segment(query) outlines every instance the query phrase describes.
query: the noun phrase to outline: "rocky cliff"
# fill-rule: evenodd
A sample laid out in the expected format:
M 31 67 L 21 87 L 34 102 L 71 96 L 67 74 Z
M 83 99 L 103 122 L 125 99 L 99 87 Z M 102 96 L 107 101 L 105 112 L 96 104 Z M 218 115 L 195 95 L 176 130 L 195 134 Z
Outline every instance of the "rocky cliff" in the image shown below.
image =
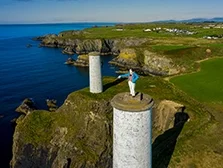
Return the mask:
M 88 167 L 111 167 L 111 149 L 112 141 L 111 137 L 112 131 L 110 117 L 111 119 L 112 110 L 108 101 L 98 101 L 79 93 L 71 93 L 62 106 L 54 113 L 50 113 L 46 111 L 37 111 L 30 113 L 23 118 L 18 119 L 16 129 L 14 135 L 13 154 L 13 158 L 11 162 L 12 167 L 19 168 L 41 167 L 42 168 L 62 168 L 73 167 L 77 168 Z
M 119 52 L 119 48 L 120 40 L 116 39 L 81 39 L 65 38 L 61 37 L 61 35 L 48 35 L 41 38 L 40 39 L 41 41 L 40 46 L 50 47 L 59 48 L 64 48 L 63 53 L 69 54 L 71 55 L 75 53 L 80 54 L 88 54 L 88 53 L 96 51 L 102 54 L 102 55 L 106 55 L 110 54 L 117 55 Z
M 108 168 L 112 167 L 112 108 L 109 101 L 118 93 L 128 91 L 127 82 L 122 80 L 116 80 L 113 78 L 106 78 L 104 81 L 104 92 L 100 94 L 90 94 L 88 88 L 71 93 L 67 98 L 64 103 L 56 112 L 52 113 L 45 111 L 36 111 L 28 113 L 26 116 L 22 116 L 17 120 L 17 124 L 13 138 L 13 156 L 11 163 L 11 168 L 78 168 Z M 190 157 L 190 151 L 184 152 L 187 148 L 191 150 L 191 139 L 204 134 L 198 134 L 197 129 L 201 130 L 206 124 L 211 122 L 210 115 L 200 107 L 201 106 L 185 95 L 178 91 L 171 85 L 159 78 L 141 77 L 137 83 L 137 91 L 149 94 L 155 99 L 154 114 L 154 121 L 158 123 L 153 123 L 153 138 L 155 145 L 153 149 L 153 162 L 162 167 L 167 163 L 169 164 L 172 153 L 166 153 L 171 149 L 175 149 L 171 162 L 176 168 L 186 156 Z M 186 126 L 179 139 L 178 137 L 183 127 L 176 130 L 171 128 L 175 123 L 175 115 L 183 105 L 163 99 L 176 100 L 184 105 L 189 108 L 188 114 L 191 120 Z M 168 129 L 172 131 L 165 139 L 161 134 Z M 166 161 L 160 165 L 159 159 Z M 155 140 L 157 136 L 160 137 L 159 140 Z M 180 148 L 183 144 L 185 148 Z M 167 137 L 168 141 L 164 141 Z M 172 137 L 173 134 L 177 136 Z
M 110 61 L 110 64 L 112 64 L 120 67 L 124 69 L 133 69 L 137 71 L 141 74 L 149 75 L 150 74 L 154 75 L 163 76 L 174 75 L 179 73 L 179 67 L 176 66 L 171 59 L 157 54 L 153 52 L 151 52 L 145 49 L 146 50 L 141 51 L 137 51 L 137 49 L 131 48 L 125 48 L 120 50 L 120 54 L 117 57 Z
M 94 51 L 98 52 L 102 55 L 117 55 L 118 57 L 113 59 L 110 63 L 123 69 L 133 68 L 141 74 L 146 74 L 146 75 L 150 74 L 163 76 L 172 75 L 179 73 L 180 67 L 176 66 L 172 60 L 163 56 L 147 50 L 145 46 L 146 44 L 150 43 L 151 39 L 147 38 L 139 38 L 101 39 L 91 39 L 81 38 L 81 33 L 85 32 L 72 31 L 70 32 L 61 33 L 58 35 L 49 35 L 42 37 L 36 38 L 41 40 L 40 46 L 61 48 L 65 49 L 62 52 L 65 54 L 74 55 L 72 54 L 76 53 L 80 55 L 85 55 L 89 53 Z M 85 66 L 89 63 L 85 62 L 84 65 L 81 60 L 81 63 L 75 62 L 74 65 L 81 66 L 82 64 Z
M 88 67 L 89 65 L 89 55 L 87 54 L 83 55 L 79 55 L 76 60 L 72 59 L 73 58 L 68 58 L 68 59 L 65 63 L 65 64 L 77 66 L 84 67 Z

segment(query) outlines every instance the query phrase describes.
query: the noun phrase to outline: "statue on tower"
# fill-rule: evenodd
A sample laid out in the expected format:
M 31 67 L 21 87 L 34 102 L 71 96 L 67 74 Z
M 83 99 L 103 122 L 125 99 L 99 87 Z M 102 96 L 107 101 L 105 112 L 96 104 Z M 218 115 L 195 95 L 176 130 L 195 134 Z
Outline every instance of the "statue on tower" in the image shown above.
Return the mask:
M 123 78 L 128 78 L 128 83 L 130 91 L 130 95 L 133 97 L 135 97 L 135 89 L 136 81 L 137 81 L 139 77 L 138 74 L 131 69 L 129 69 L 129 73 L 128 73 L 121 75 L 118 76 L 118 79 Z

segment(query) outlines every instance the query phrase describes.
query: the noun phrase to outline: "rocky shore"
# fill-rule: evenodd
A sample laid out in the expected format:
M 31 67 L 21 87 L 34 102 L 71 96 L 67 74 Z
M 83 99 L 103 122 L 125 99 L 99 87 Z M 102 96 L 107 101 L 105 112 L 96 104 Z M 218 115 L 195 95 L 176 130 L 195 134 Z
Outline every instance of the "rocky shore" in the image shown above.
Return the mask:
M 109 62 L 109 63 L 120 68 L 125 70 L 131 68 L 137 71 L 138 73 L 146 75 L 151 75 L 165 76 L 174 75 L 180 73 L 181 67 L 175 65 L 171 59 L 161 55 L 152 52 L 145 49 L 139 48 L 146 43 L 150 42 L 152 39 L 144 38 L 134 38 L 112 39 L 88 39 L 68 38 L 66 33 L 61 33 L 57 35 L 53 34 L 42 37 L 37 37 L 36 40 L 41 40 L 40 46 L 49 47 L 59 48 L 63 48 L 63 53 L 68 55 L 79 54 L 77 60 L 70 58 L 64 63 L 67 64 L 77 66 L 88 67 L 88 53 L 96 51 L 100 53 L 100 55 L 115 55 L 118 56 Z M 73 32 L 68 32 L 74 35 L 82 32 L 75 31 Z M 63 37 L 66 36 L 66 38 Z
M 65 64 L 70 65 L 72 65 L 82 67 L 88 67 L 89 65 L 89 57 L 86 53 L 85 55 L 79 55 L 77 59 L 75 60 L 72 58 L 68 58 L 66 62 L 65 63 Z
M 43 37 L 37 37 L 36 40 L 40 40 L 41 41 L 40 46 L 43 47 L 64 48 L 63 53 L 71 55 L 75 53 L 80 54 L 87 54 L 91 52 L 97 51 L 98 52 L 102 54 L 100 55 L 118 55 L 119 51 L 118 45 L 119 47 L 120 40 L 108 39 L 77 39 L 67 38 L 63 38 L 61 34 L 57 35 L 53 34 L 52 35 L 48 35 Z
M 25 114 L 26 115 L 31 112 L 37 109 L 37 107 L 36 107 L 34 102 L 31 98 L 27 98 L 24 100 L 23 101 L 19 107 L 17 107 L 15 111 L 21 113 Z
M 34 101 L 30 98 L 25 98 L 27 99 L 24 99 L 22 103 L 20 103 L 22 104 L 18 106 L 15 111 L 20 113 L 24 115 L 27 115 L 32 112 L 39 109 L 38 108 L 37 106 L 36 106 Z M 56 106 L 57 101 L 53 99 L 46 99 L 46 104 L 48 108 L 49 111 L 52 112 L 56 111 L 58 107 L 57 104 Z

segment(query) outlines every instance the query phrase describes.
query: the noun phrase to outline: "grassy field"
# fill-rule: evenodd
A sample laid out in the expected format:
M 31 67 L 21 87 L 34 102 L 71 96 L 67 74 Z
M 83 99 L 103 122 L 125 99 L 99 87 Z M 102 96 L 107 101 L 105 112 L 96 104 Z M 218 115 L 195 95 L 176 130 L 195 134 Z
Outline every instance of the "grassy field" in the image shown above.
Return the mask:
M 212 103 L 218 103 L 223 104 L 223 79 L 222 75 L 223 71 L 223 59 L 221 58 L 214 58 L 216 59 L 211 59 L 207 61 L 201 62 L 200 68 L 201 68 L 199 72 L 185 75 L 172 78 L 170 81 L 172 82 L 185 92 L 194 97 L 198 100 L 203 102 Z
M 84 33 L 80 34 L 74 34 L 76 35 L 69 34 L 69 31 L 63 31 L 67 33 L 66 34 L 65 38 L 85 38 L 89 39 L 100 38 L 117 38 L 136 37 L 142 38 L 153 37 L 187 37 L 202 38 L 203 36 L 216 35 L 221 35 L 222 33 L 222 29 L 220 28 L 214 28 L 204 29 L 203 27 L 210 25 L 207 23 L 197 23 L 192 24 L 182 23 L 145 23 L 143 24 L 121 24 L 113 26 L 95 27 L 84 29 Z M 175 29 L 184 30 L 192 32 L 195 32 L 195 34 L 187 35 L 189 34 L 180 33 L 168 32 L 163 29 Z M 142 30 L 149 29 L 154 29 L 157 28 L 161 28 L 161 30 L 156 30 L 149 32 L 145 32 Z M 123 31 L 117 31 L 117 29 L 123 29 Z
M 222 156 L 223 146 L 222 136 L 223 134 L 223 80 L 222 76 L 223 70 L 223 58 L 215 58 L 200 62 L 200 71 L 193 73 L 175 77 L 171 78 L 170 81 L 187 94 L 193 97 L 204 104 L 209 110 L 212 116 L 217 122 L 216 128 L 209 127 L 206 131 L 206 133 L 209 138 L 203 136 L 199 138 L 200 143 L 207 142 L 207 138 L 209 142 L 209 147 L 211 146 L 214 148 L 213 152 L 218 154 L 218 156 Z M 207 157 L 208 151 L 206 154 L 202 154 L 198 156 L 194 155 L 194 162 L 205 160 L 215 160 L 212 154 Z M 212 164 L 206 163 L 205 167 L 219 167 L 218 163 L 214 161 Z M 205 150 L 208 146 L 200 146 L 200 144 L 193 146 L 199 150 Z M 200 164 L 199 166 L 193 163 L 189 163 L 190 167 L 202 167 L 205 166 Z M 188 158 L 186 155 L 185 163 L 188 163 Z M 196 138 L 192 140 L 196 143 Z M 198 108 L 195 105 L 194 108 Z M 218 158 L 220 159 L 219 161 L 223 159 Z M 213 145 L 218 144 L 219 145 Z
M 202 37 L 206 36 L 217 35 L 222 36 L 222 28 L 211 28 L 205 29 L 204 27 L 212 25 L 222 25 L 219 23 L 195 23 L 191 24 L 181 23 L 146 23 L 142 24 L 122 24 L 113 26 L 95 27 L 85 29 L 79 32 L 75 31 L 66 31 L 62 32 L 63 36 L 57 38 L 72 39 L 119 39 L 126 38 L 124 39 L 133 38 L 144 38 L 148 39 L 148 41 L 138 46 L 130 46 L 137 51 L 137 55 L 140 64 L 144 61 L 143 51 L 148 50 L 159 55 L 172 59 L 175 65 L 177 65 L 183 68 L 185 73 L 190 73 L 198 69 L 196 61 L 204 59 L 208 57 L 219 56 L 217 57 L 223 56 L 223 38 L 215 39 L 206 39 Z M 192 32 L 196 32 L 195 34 L 179 33 L 169 32 L 165 29 L 175 29 L 188 31 Z M 206 52 L 207 48 L 211 50 L 211 53 L 207 54 Z M 146 32 L 142 30 L 149 29 L 153 31 L 150 32 Z M 160 28 L 160 30 L 155 30 L 153 29 Z

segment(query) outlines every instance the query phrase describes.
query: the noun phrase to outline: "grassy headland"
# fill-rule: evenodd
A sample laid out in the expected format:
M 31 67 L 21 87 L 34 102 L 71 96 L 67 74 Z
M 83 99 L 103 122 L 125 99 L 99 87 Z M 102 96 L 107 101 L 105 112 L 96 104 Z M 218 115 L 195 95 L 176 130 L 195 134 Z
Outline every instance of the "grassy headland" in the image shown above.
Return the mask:
M 146 23 L 142 24 L 122 24 L 110 27 L 96 27 L 84 29 L 83 31 L 67 31 L 61 32 L 57 38 L 60 39 L 103 39 L 126 39 L 143 38 L 148 40 L 146 42 L 136 46 L 127 46 L 135 50 L 137 55 L 137 61 L 142 65 L 144 58 L 144 51 L 147 50 L 152 52 L 160 56 L 172 59 L 174 64 L 180 67 L 180 71 L 183 73 L 191 72 L 200 67 L 195 61 L 201 60 L 210 57 L 219 56 L 223 56 L 223 45 L 222 30 L 223 24 L 219 23 L 163 23 Z M 121 48 L 126 48 L 120 42 Z M 210 52 L 206 52 L 208 48 Z
M 91 94 L 87 88 L 71 93 L 61 107 L 55 113 L 51 113 L 44 111 L 36 111 L 19 120 L 14 137 L 16 143 L 21 145 L 32 144 L 35 148 L 33 156 L 40 146 L 44 148 L 51 148 L 53 152 L 55 150 L 60 157 L 68 157 L 72 160 L 71 167 L 79 166 L 82 162 L 85 166 L 94 167 L 103 156 L 111 155 L 111 149 L 112 139 L 111 135 L 112 119 L 112 111 L 109 102 L 117 93 L 128 91 L 128 87 L 126 81 L 117 81 L 113 78 L 104 78 L 104 85 L 105 91 L 100 94 Z M 215 109 L 189 96 L 191 92 L 199 95 L 201 91 L 197 91 L 201 84 L 208 90 L 207 94 L 211 94 L 212 86 L 216 92 L 222 80 L 218 78 L 211 78 L 217 73 L 221 77 L 220 70 L 216 72 L 213 67 L 219 66 L 223 61 L 219 61 L 214 64 L 208 65 L 201 63 L 202 70 L 204 65 L 207 70 L 202 71 L 191 79 L 188 77 L 187 81 L 191 81 L 200 80 L 201 83 L 195 82 L 189 86 L 188 90 L 182 91 L 174 85 L 160 77 L 140 77 L 136 86 L 138 91 L 151 95 L 154 99 L 156 104 L 163 100 L 171 100 L 186 106 L 186 113 L 190 116 L 190 121 L 186 122 L 178 138 L 172 155 L 168 156 L 170 160 L 168 167 L 175 168 L 181 167 L 184 168 L 220 168 L 223 157 L 223 141 L 222 124 L 223 116 Z M 160 24 L 135 24 L 117 25 L 114 27 L 96 27 L 79 31 L 69 31 L 63 32 L 53 38 L 60 39 L 116 39 L 147 38 L 146 42 L 136 46 L 127 47 L 135 50 L 135 53 L 129 52 L 135 56 L 140 63 L 144 63 L 144 54 L 145 50 L 157 55 L 172 59 L 175 65 L 185 68 L 180 73 L 194 72 L 198 70 L 200 66 L 196 61 L 217 56 L 223 56 L 223 39 L 209 39 L 203 38 L 204 36 L 221 35 L 223 29 L 211 27 L 207 24 Z M 14 155 L 18 156 L 25 154 L 14 146 Z M 186 75 L 179 78 L 179 85 L 186 85 L 185 81 Z M 153 141 L 161 133 L 153 128 Z M 179 32 L 168 32 L 167 29 L 188 30 L 183 33 Z M 222 95 L 217 93 L 211 97 L 222 99 Z M 163 143 L 165 147 L 172 144 L 166 144 L 164 139 Z M 206 82 L 210 80 L 214 81 L 209 84 Z M 166 158 L 159 158 L 162 162 Z M 203 73 L 209 74 L 203 77 Z M 206 94 L 203 98 L 209 98 Z M 193 34 L 187 33 L 189 32 L 196 32 Z M 213 82 L 217 80 L 220 82 Z
M 36 111 L 26 116 L 23 120 L 19 121 L 16 130 L 15 138 L 17 137 L 17 144 L 32 144 L 37 151 L 39 146 L 48 148 L 55 145 L 52 150 L 58 146 L 60 146 L 61 150 L 59 155 L 61 156 L 65 155 L 71 158 L 73 166 L 80 163 L 88 162 L 88 164 L 95 164 L 100 157 L 100 153 L 102 150 L 102 146 L 105 142 L 111 145 L 111 134 L 107 135 L 108 140 L 106 140 L 104 124 L 112 124 L 112 117 L 111 108 L 108 108 L 109 102 L 117 93 L 128 91 L 128 89 L 126 81 L 117 81 L 113 78 L 106 78 L 104 81 L 104 85 L 105 91 L 100 94 L 93 94 L 89 93 L 89 88 L 74 92 L 70 94 L 64 104 L 55 113 L 51 113 L 44 111 Z M 213 167 L 217 168 L 222 156 L 215 152 L 216 151 L 220 152 L 218 148 L 221 142 L 217 139 L 222 138 L 222 134 L 214 134 L 218 129 L 218 124 L 208 109 L 199 102 L 190 97 L 186 94 L 178 89 L 173 85 L 159 77 L 141 77 L 137 84 L 137 91 L 139 91 L 151 95 L 154 99 L 156 104 L 162 100 L 167 99 L 180 103 L 186 106 L 186 112 L 190 117 L 190 121 L 186 123 L 180 135 L 177 140 L 176 146 L 169 164 L 169 167 L 180 167 L 184 168 L 193 166 L 200 168 L 204 167 L 209 168 Z M 74 148 L 77 149 L 74 156 L 65 148 L 67 143 L 70 144 L 69 150 Z M 160 133 L 154 130 L 153 135 L 154 140 Z M 110 150 L 106 151 L 106 153 L 111 152 Z M 77 152 L 81 150 L 81 154 Z M 78 158 L 79 160 L 74 161 Z
M 177 36 L 182 37 L 190 37 L 201 38 L 208 35 L 221 35 L 222 33 L 221 28 L 216 28 L 211 26 L 210 28 L 205 28 L 206 26 L 218 24 L 216 23 L 193 23 L 189 24 L 183 23 L 145 23 L 141 24 L 121 24 L 113 26 L 87 28 L 79 34 L 72 34 L 72 31 L 65 31 L 60 33 L 65 33 L 64 39 L 65 38 L 76 38 L 78 37 L 87 39 L 91 38 L 116 38 L 137 37 L 147 38 L 151 37 L 173 37 Z M 194 32 L 194 34 L 189 35 L 184 33 L 178 32 L 169 32 L 164 29 L 173 29 L 184 30 L 192 32 Z M 150 29 L 151 31 L 146 32 L 145 29 Z M 160 29 L 154 30 L 157 28 L 162 28 Z

